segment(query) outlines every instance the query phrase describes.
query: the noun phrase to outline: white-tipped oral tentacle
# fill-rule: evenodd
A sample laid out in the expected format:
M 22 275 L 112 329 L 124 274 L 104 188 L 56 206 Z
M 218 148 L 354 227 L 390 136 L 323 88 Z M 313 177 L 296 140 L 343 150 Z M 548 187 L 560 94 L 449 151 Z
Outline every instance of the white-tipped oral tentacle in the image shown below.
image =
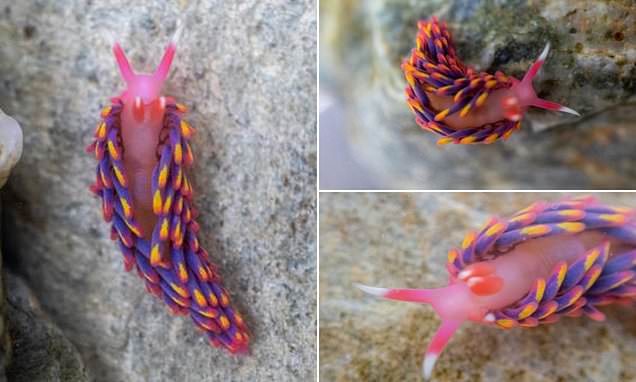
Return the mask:
M 545 61 L 545 59 L 546 59 L 550 49 L 550 42 L 547 42 L 547 43 L 542 52 L 538 58 L 537 61 Z
M 574 110 L 570 108 L 554 102 L 538 98 L 535 98 L 529 105 L 548 110 L 563 112 L 575 115 L 580 117 L 580 114 Z
M 354 287 L 355 286 L 364 292 L 370 295 L 372 295 L 378 297 L 385 297 L 386 293 L 390 290 L 388 288 L 374 287 L 361 284 L 357 283 L 354 283 Z
M 426 381 L 431 377 L 434 366 L 440 354 L 446 346 L 453 335 L 464 321 L 456 320 L 445 320 L 443 319 L 441 324 L 432 339 L 427 348 L 422 365 L 423 369 L 423 376 Z
M 426 353 L 424 359 L 422 363 L 422 371 L 424 380 L 427 381 L 429 380 L 432 374 L 433 369 L 438 357 L 439 357 L 439 354 L 433 353 Z
M 577 112 L 574 110 L 570 108 L 565 106 L 561 106 L 558 110 L 558 111 L 567 113 L 575 115 L 580 117 L 581 115 Z

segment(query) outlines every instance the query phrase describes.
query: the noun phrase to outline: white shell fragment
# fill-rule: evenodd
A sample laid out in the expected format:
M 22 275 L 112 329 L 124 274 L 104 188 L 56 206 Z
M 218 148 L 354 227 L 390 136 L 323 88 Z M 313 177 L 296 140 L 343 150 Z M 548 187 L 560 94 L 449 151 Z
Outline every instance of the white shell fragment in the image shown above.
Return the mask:
M 23 136 L 22 131 L 18 123 L 12 118 L 7 115 L 0 109 L 0 188 L 4 186 L 11 171 L 21 157 L 23 144 Z

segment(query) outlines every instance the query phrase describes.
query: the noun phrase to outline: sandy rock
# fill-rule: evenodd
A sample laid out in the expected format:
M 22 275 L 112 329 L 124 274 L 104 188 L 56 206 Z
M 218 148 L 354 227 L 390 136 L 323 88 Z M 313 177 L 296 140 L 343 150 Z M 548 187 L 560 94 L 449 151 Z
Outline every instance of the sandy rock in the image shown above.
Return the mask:
M 7 271 L 3 274 L 8 292 L 7 317 L 12 349 L 12 357 L 7 369 L 7 376 L 10 381 L 21 382 L 86 382 L 90 381 L 79 352 L 63 333 L 45 314 L 36 298 L 23 280 Z
M 354 282 L 370 285 L 390 287 L 423 288 L 447 285 L 447 273 L 445 267 L 447 251 L 460 245 L 465 234 L 472 229 L 478 229 L 492 215 L 506 216 L 538 200 L 558 200 L 561 195 L 524 193 L 514 194 L 320 194 L 320 378 L 329 381 L 420 381 L 423 352 L 440 322 L 431 307 L 376 299 L 365 294 L 353 286 Z M 569 381 L 593 381 L 616 382 L 636 381 L 636 308 L 617 306 L 603 309 L 608 319 L 601 323 L 586 319 L 565 318 L 555 325 L 546 325 L 531 329 L 500 330 L 472 323 L 466 324 L 456 333 L 438 360 L 432 380 L 437 382 L 512 381 L 530 382 Z M 611 205 L 636 207 L 636 197 L 632 194 L 600 194 L 600 200 Z

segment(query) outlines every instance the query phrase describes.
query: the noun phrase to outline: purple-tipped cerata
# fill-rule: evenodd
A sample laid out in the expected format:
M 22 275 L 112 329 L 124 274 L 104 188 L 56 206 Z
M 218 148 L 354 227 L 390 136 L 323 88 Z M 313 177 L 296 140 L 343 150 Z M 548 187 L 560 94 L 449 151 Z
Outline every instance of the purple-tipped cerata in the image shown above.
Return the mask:
M 436 360 L 450 338 L 465 320 L 469 320 L 506 329 L 517 327 L 533 327 L 543 324 L 554 323 L 564 316 L 577 317 L 585 315 L 595 320 L 604 320 L 604 315 L 597 307 L 613 303 L 631 303 L 636 301 L 636 225 L 635 210 L 605 206 L 589 196 L 555 203 L 538 202 L 506 219 L 492 218 L 481 230 L 468 233 L 460 248 L 449 251 L 447 266 L 450 285 L 435 289 L 395 289 L 359 286 L 364 292 L 388 299 L 431 304 L 442 320 L 442 324 L 429 345 L 423 364 L 424 378 L 429 378 Z
M 223 287 L 215 265 L 210 263 L 207 252 L 200 246 L 192 186 L 187 171 L 194 159 L 190 143 L 194 130 L 183 118 L 187 108 L 168 97 L 160 96 L 161 87 L 167 76 L 176 48 L 174 43 L 169 43 L 159 68 L 152 74 L 134 74 L 120 46 L 116 43 L 113 50 L 127 87 L 120 96 L 112 99 L 111 105 L 104 108 L 101 114 L 102 121 L 97 126 L 94 142 L 86 149 L 97 158 L 96 180 L 90 189 L 101 198 L 104 219 L 111 224 L 111 237 L 118 242 L 126 270 L 135 269 L 144 281 L 148 292 L 160 298 L 174 314 L 188 315 L 205 334 L 212 345 L 225 348 L 233 353 L 245 352 L 248 348 L 249 338 L 244 321 L 231 304 L 228 293 Z

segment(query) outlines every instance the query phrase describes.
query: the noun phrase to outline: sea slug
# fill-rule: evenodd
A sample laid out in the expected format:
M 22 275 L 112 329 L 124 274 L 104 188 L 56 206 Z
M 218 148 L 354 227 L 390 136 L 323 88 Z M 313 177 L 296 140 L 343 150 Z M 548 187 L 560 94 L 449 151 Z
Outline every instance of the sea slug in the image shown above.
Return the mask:
M 492 143 L 501 138 L 507 139 L 512 132 L 520 128 L 523 115 L 530 106 L 569 113 L 579 116 L 577 112 L 567 107 L 537 97 L 532 85 L 532 81 L 544 62 L 549 51 L 549 43 L 525 75 L 521 81 L 497 71 L 494 75 L 477 71 L 461 62 L 456 54 L 452 39 L 445 23 L 440 24 L 434 16 L 431 20 L 418 22 L 419 32 L 416 41 L 416 47 L 401 65 L 408 84 L 406 88 L 407 103 L 416 117 L 416 122 L 422 129 L 431 131 L 441 136 L 437 143 L 442 144 L 453 143 L 457 144 Z
M 228 293 L 223 287 L 216 266 L 210 263 L 207 252 L 201 246 L 198 238 L 199 226 L 195 219 L 198 213 L 194 206 L 193 187 L 187 171 L 194 161 L 190 140 L 195 130 L 182 118 L 188 109 L 171 98 L 161 95 L 161 89 L 167 77 L 177 48 L 173 40 L 167 47 L 161 62 L 153 74 L 140 74 L 133 71 L 120 45 L 115 42 L 113 50 L 119 69 L 127 87 L 119 96 L 111 99 L 111 104 L 103 109 L 93 143 L 86 149 L 97 158 L 96 182 L 90 188 L 101 199 L 104 219 L 111 224 L 111 238 L 117 241 L 122 254 L 126 272 L 134 268 L 145 282 L 147 291 L 163 300 L 174 314 L 190 316 L 198 328 L 204 331 L 210 344 L 238 353 L 247 351 L 249 339 L 246 326 L 240 315 L 231 305 Z
M 429 378 L 437 358 L 451 337 L 464 321 L 468 320 L 501 328 L 530 327 L 557 322 L 563 316 L 578 317 L 584 315 L 601 322 L 606 317 L 597 307 L 613 303 L 633 303 L 636 299 L 636 217 L 633 209 L 611 207 L 600 204 L 592 196 L 553 203 L 538 202 L 506 219 L 492 218 L 480 231 L 468 233 L 459 249 L 453 249 L 448 254 L 447 268 L 449 277 L 448 286 L 434 289 L 391 289 L 358 285 L 363 291 L 376 296 L 394 300 L 431 304 L 442 320 L 441 325 L 427 348 L 422 366 L 425 380 Z

